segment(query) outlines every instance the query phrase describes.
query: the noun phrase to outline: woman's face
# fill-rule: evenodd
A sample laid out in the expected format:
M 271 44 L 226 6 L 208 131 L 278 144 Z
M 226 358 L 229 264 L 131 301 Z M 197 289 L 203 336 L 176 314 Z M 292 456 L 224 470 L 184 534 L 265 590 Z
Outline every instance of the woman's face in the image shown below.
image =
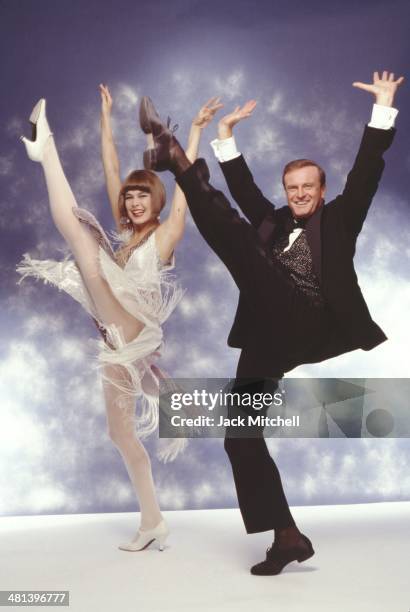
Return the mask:
M 141 225 L 157 217 L 157 214 L 153 212 L 151 194 L 141 190 L 137 187 L 133 188 L 129 188 L 125 194 L 125 205 L 128 217 L 134 225 Z

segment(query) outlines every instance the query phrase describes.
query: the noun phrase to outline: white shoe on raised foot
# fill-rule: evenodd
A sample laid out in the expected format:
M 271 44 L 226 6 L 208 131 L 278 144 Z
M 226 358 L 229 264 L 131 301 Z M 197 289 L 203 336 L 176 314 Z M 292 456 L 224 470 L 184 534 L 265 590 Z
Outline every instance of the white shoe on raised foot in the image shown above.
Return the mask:
M 119 549 L 127 551 L 140 551 L 146 549 L 153 541 L 157 540 L 159 545 L 159 550 L 163 552 L 165 542 L 169 534 L 169 529 L 165 521 L 163 519 L 155 528 L 148 530 L 143 530 L 139 529 L 134 539 L 129 543 L 119 545 Z
M 46 143 L 52 134 L 49 127 L 46 116 L 46 99 L 40 99 L 33 109 L 29 120 L 32 127 L 32 139 L 30 140 L 23 136 L 19 139 L 24 143 L 29 158 L 34 161 L 41 162 L 43 159 L 44 151 Z

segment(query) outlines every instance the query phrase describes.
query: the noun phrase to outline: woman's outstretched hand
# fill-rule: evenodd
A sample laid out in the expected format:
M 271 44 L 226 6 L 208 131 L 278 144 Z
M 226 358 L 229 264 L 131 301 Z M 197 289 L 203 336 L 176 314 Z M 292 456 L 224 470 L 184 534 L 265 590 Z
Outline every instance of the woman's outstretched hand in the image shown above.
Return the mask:
M 373 73 L 373 84 L 368 84 L 360 82 L 354 82 L 352 86 L 367 91 L 374 94 L 376 99 L 376 104 L 387 106 L 392 106 L 395 94 L 398 88 L 404 80 L 403 76 L 394 81 L 394 73 L 390 73 L 387 71 L 383 71 L 381 78 L 378 72 Z
M 251 116 L 257 104 L 256 100 L 248 100 L 242 107 L 238 106 L 230 113 L 221 118 L 218 124 L 218 135 L 220 139 L 228 138 L 232 136 L 232 130 L 235 125 L 242 120 L 247 118 Z
M 224 106 L 220 101 L 220 97 L 212 97 L 203 105 L 194 119 L 192 124 L 202 129 L 206 127 L 211 121 L 218 110 Z
M 108 115 L 111 113 L 113 102 L 108 86 L 104 84 L 100 84 L 99 87 L 101 96 L 102 108 L 102 113 Z

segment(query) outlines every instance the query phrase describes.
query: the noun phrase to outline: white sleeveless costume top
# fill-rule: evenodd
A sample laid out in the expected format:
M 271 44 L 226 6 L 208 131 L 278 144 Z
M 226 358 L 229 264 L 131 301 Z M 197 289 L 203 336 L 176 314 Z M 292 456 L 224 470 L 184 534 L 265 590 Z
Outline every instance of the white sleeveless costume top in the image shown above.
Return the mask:
M 27 276 L 33 276 L 53 285 L 69 294 L 92 316 L 102 330 L 107 341 L 99 340 L 97 365 L 102 371 L 103 379 L 108 380 L 122 390 L 118 403 L 119 410 L 123 399 L 132 396 L 140 401 L 134 418 L 137 436 L 143 438 L 154 432 L 158 425 L 159 402 L 158 397 L 159 379 L 169 377 L 154 364 L 160 355 L 163 344 L 163 334 L 161 326 L 171 313 L 184 293 L 170 272 L 175 266 L 174 254 L 168 264 L 161 263 L 156 245 L 155 231 L 133 250 L 123 268 L 117 263 L 115 252 L 103 229 L 93 215 L 84 209 L 73 208 L 73 212 L 88 228 L 99 244 L 99 260 L 101 272 L 116 298 L 129 313 L 146 325 L 133 341 L 126 343 L 120 327 L 113 325 L 105 326 L 98 316 L 75 261 L 69 256 L 62 261 L 32 259 L 27 252 L 17 267 L 17 272 L 22 275 L 20 282 Z M 157 455 L 164 461 L 173 460 L 186 444 L 186 440 L 179 438 L 172 440 L 161 440 Z M 102 368 L 109 364 L 122 366 L 127 372 L 123 383 L 109 378 Z

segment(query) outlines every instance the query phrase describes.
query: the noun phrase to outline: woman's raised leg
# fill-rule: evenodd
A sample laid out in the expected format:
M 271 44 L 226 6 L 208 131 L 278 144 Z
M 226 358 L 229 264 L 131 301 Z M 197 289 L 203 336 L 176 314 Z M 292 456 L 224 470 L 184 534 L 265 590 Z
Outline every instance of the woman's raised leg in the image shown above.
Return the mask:
M 109 285 L 101 273 L 99 262 L 99 246 L 89 231 L 75 216 L 71 210 L 78 205 L 63 170 L 53 138 L 51 135 L 47 141 L 41 163 L 44 171 L 49 198 L 50 209 L 55 225 L 66 241 L 71 250 L 96 309 L 100 319 L 106 326 L 114 324 L 121 328 L 126 342 L 131 342 L 142 330 L 145 325 L 125 310 L 115 297 Z

